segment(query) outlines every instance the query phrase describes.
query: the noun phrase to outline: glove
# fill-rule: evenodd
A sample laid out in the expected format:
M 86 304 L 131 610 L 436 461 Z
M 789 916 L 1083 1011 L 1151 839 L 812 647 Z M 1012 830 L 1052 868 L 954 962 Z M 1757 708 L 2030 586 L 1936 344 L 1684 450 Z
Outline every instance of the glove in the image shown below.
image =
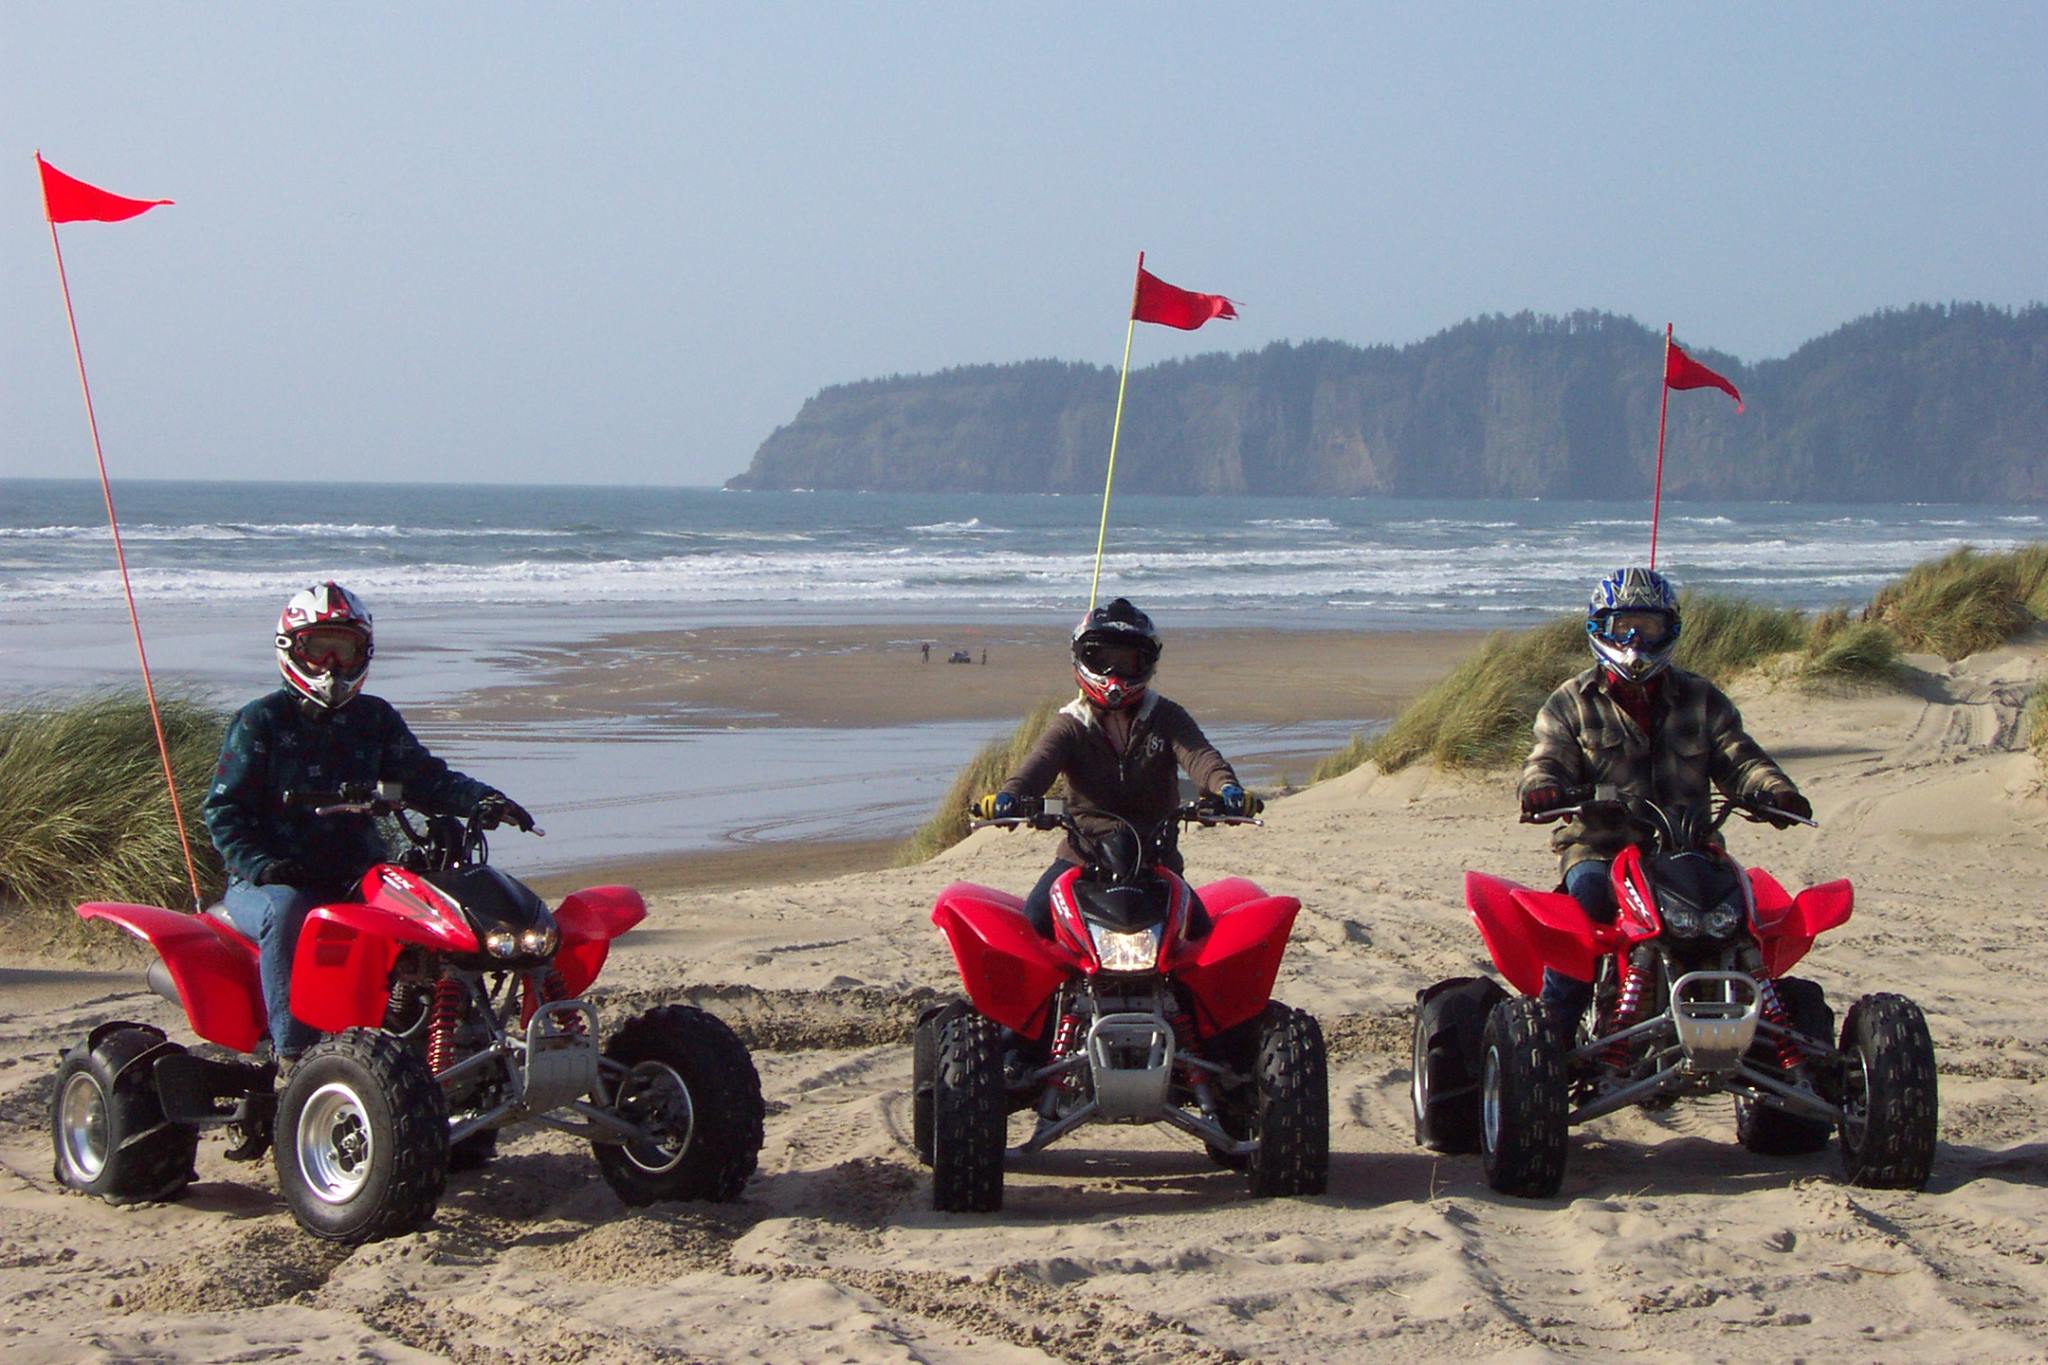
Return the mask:
M 1235 782 L 1223 786 L 1218 793 L 1223 812 L 1227 815 L 1245 817 L 1256 817 L 1264 807 L 1264 803 L 1255 795 L 1247 792 Z
M 472 813 L 482 817 L 487 825 L 498 824 L 511 824 L 523 832 L 530 832 L 534 827 L 534 819 L 523 807 L 501 792 L 492 789 L 479 799 Z
M 312 871 L 299 861 L 291 859 L 274 859 L 259 868 L 253 878 L 253 884 L 258 886 L 279 885 L 294 887 L 306 887 L 314 881 Z
M 1522 815 L 1529 816 L 1541 814 L 1566 804 L 1563 793 L 1558 788 L 1546 785 L 1532 788 L 1523 792 L 1520 799 Z
M 1765 794 L 1763 800 L 1771 808 L 1802 819 L 1812 819 L 1812 807 L 1810 801 L 1795 790 L 1781 790 Z M 1773 824 L 1779 828 L 1790 828 L 1790 822 L 1773 820 Z
M 1018 801 L 1014 794 L 1006 792 L 984 794 L 970 806 L 971 813 L 977 818 L 983 820 L 1007 819 L 1017 814 Z

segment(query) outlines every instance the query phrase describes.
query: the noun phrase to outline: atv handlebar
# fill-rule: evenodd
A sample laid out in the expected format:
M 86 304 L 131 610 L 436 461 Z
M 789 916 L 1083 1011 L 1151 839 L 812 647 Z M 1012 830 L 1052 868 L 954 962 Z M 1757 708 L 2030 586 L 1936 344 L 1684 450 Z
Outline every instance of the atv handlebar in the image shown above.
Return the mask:
M 1043 831 L 1062 829 L 1077 836 L 1082 834 L 1074 817 L 1067 813 L 1064 802 L 1034 797 L 1017 797 L 1016 801 L 1022 813 L 1000 818 L 970 820 L 969 829 L 995 828 L 1010 829 L 1025 827 Z M 1206 797 L 1180 805 L 1169 818 L 1173 822 L 1206 826 L 1227 825 L 1248 825 L 1263 826 L 1264 821 L 1256 817 L 1226 814 L 1215 797 Z
M 283 798 L 284 805 L 312 809 L 315 816 L 326 817 L 350 814 L 360 814 L 375 817 L 398 816 L 403 827 L 405 813 L 410 811 L 429 816 L 436 814 L 406 800 L 401 784 L 393 782 L 346 784 L 338 790 L 287 791 Z M 497 810 L 479 809 L 468 819 L 480 830 L 489 830 L 508 823 Z M 536 824 L 527 831 L 538 837 L 545 837 L 545 831 Z
M 1521 823 L 1548 824 L 1586 814 L 1616 816 L 1635 826 L 1656 827 L 1656 822 L 1644 816 L 1643 809 L 1656 809 L 1656 803 L 1623 793 L 1614 783 L 1563 788 L 1562 793 L 1567 803 L 1540 811 L 1522 813 Z M 1795 824 L 1819 828 L 1818 820 L 1799 816 L 1752 797 L 1736 797 L 1725 795 L 1717 796 L 1710 823 L 1717 832 L 1733 814 L 1755 823 L 1768 823 L 1780 828 Z

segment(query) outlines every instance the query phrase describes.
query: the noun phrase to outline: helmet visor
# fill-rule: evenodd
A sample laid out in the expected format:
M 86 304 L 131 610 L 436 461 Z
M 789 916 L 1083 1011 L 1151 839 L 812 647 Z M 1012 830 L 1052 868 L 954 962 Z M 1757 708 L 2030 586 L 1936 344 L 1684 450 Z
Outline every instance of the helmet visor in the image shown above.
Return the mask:
M 1076 650 L 1076 657 L 1090 671 L 1099 675 L 1126 678 L 1139 678 L 1145 675 L 1149 667 L 1150 651 L 1139 643 L 1097 639 L 1083 639 Z
M 369 646 L 362 632 L 354 628 L 335 626 L 315 626 L 297 632 L 292 639 L 292 653 L 295 659 L 310 668 L 344 674 L 352 673 L 367 663 Z
M 1657 611 L 1630 610 L 1609 612 L 1605 619 L 1603 636 L 1617 644 L 1654 648 L 1664 643 L 1670 634 L 1670 621 L 1665 613 Z

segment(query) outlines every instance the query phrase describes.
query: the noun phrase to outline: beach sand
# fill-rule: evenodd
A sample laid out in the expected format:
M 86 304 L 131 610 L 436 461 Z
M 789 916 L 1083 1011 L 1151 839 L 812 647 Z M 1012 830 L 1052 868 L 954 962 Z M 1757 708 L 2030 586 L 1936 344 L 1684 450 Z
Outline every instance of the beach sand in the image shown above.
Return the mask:
M 519 1131 L 486 1171 L 453 1177 L 435 1223 L 422 1233 L 354 1251 L 315 1244 L 282 1211 L 269 1165 L 234 1167 L 203 1143 L 197 1185 L 176 1205 L 116 1209 L 55 1187 L 46 1128 L 55 1053 L 101 1020 L 141 1018 L 186 1036 L 183 1020 L 128 972 L 11 973 L 0 981 L 0 1350 L 10 1361 L 301 1357 L 312 1360 L 1215 1361 L 1570 1359 L 2038 1360 L 2048 1357 L 2048 1005 L 2040 963 L 2048 949 L 2048 799 L 2016 718 L 2029 685 L 2048 678 L 2048 637 L 1953 665 L 1917 657 L 1908 690 L 1820 698 L 1758 682 L 1734 689 L 1752 730 L 1805 785 L 1824 828 L 1781 832 L 1740 825 L 1730 844 L 1792 884 L 1853 877 L 1857 914 L 1801 964 L 1842 1013 L 1864 991 L 1900 990 L 1925 1006 L 1939 1051 L 1943 1139 L 1926 1192 L 1861 1191 L 1840 1183 L 1838 1153 L 1762 1158 L 1739 1148 L 1725 1098 L 1620 1113 L 1575 1130 L 1563 1191 L 1535 1202 L 1492 1194 L 1474 1157 L 1436 1157 L 1411 1141 L 1408 1008 L 1418 987 L 1487 965 L 1458 893 L 1468 866 L 1543 885 L 1556 875 L 1541 833 L 1514 823 L 1511 776 L 1359 771 L 1274 803 L 1265 829 L 1194 831 L 1185 843 L 1191 879 L 1241 873 L 1304 901 L 1277 993 L 1320 1016 L 1332 1050 L 1330 1192 L 1313 1199 L 1257 1200 L 1183 1136 L 1156 1128 L 1090 1128 L 1013 1168 L 1000 1215 L 936 1215 L 909 1141 L 907 1024 L 920 1004 L 956 989 L 952 963 L 927 914 L 937 890 L 956 877 L 1021 889 L 1049 857 L 1047 837 L 985 832 L 927 865 L 799 882 L 731 879 L 657 897 L 648 923 L 620 943 L 605 977 L 609 1015 L 689 998 L 729 1018 L 753 1046 L 771 1108 L 760 1174 L 735 1206 L 625 1209 L 567 1136 Z
M 731 627 L 615 634 L 567 647 L 535 647 L 518 661 L 524 681 L 487 688 L 420 712 L 436 724 L 547 722 L 569 719 L 726 717 L 751 725 L 870 727 L 1019 716 L 1045 697 L 1071 695 L 1073 686 L 1066 630 L 950 625 Z M 1363 720 L 1390 715 L 1472 649 L 1481 632 L 1189 629 L 1168 631 L 1156 685 L 1207 723 L 1272 725 L 1315 720 Z M 964 651 L 974 663 L 947 663 L 954 651 Z

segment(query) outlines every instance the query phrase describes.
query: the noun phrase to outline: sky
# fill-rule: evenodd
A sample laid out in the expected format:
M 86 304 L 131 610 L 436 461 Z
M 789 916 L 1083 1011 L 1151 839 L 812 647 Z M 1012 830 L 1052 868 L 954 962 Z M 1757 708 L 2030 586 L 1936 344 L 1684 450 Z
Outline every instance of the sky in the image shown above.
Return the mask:
M 3 0 L 1 15 L 0 178 L 0 476 L 89 477 L 92 454 L 31 154 L 120 194 L 178 201 L 133 221 L 59 228 L 103 442 L 116 477 L 700 484 L 725 480 L 819 388 L 866 378 L 1044 357 L 1117 364 L 1137 251 L 1163 279 L 1238 300 L 1242 317 L 1192 333 L 1140 327 L 1132 364 L 1316 338 L 1406 345 L 1480 313 L 1597 308 L 1677 327 L 1682 343 L 1765 360 L 1881 307 L 1961 299 L 2015 306 L 2048 298 L 2041 225 L 2048 220 L 2048 6 L 1883 4 L 1071 4 L 190 3 Z

